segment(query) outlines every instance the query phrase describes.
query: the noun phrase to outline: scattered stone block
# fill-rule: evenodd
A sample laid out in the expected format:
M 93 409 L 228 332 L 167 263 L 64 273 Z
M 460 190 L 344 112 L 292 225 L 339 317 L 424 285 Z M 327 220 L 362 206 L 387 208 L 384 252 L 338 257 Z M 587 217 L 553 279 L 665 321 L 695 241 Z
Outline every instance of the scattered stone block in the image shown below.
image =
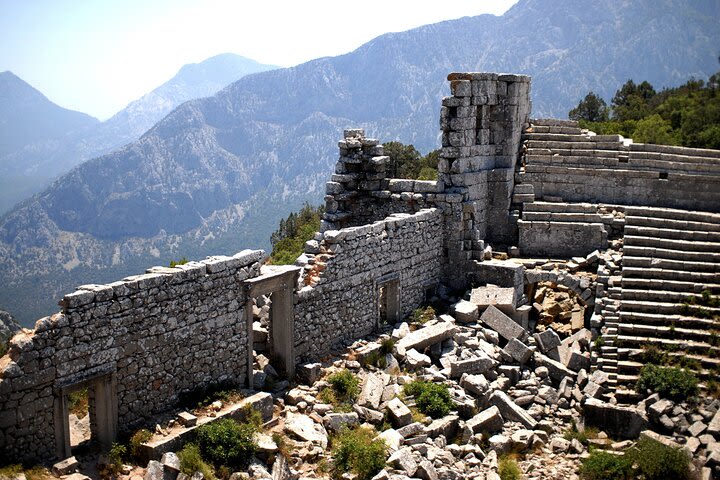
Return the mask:
M 554 330 L 549 328 L 543 332 L 534 334 L 533 336 L 535 340 L 538 347 L 542 353 L 546 353 L 551 350 L 560 346 L 561 342 L 560 338 Z
M 391 418 L 392 423 L 397 427 L 404 427 L 412 422 L 412 413 L 408 407 L 398 398 L 394 398 L 388 402 L 387 408 Z
M 416 473 L 415 471 L 415 476 L 423 480 L 438 480 L 439 476 L 435 468 L 431 462 L 427 460 L 423 460 L 419 463 Z
M 379 434 L 376 438 L 383 440 L 386 444 L 390 452 L 394 452 L 399 449 L 403 442 L 403 438 L 401 434 L 396 430 L 391 428 L 384 431 Z
M 439 322 L 439 323 L 421 328 L 410 333 L 396 343 L 396 347 L 406 351 L 412 348 L 421 351 L 427 347 L 441 342 L 453 336 L 457 329 L 453 323 L 447 322 Z
M 197 421 L 197 417 L 188 412 L 180 412 L 178 415 L 178 420 L 180 424 L 186 427 L 190 427 L 196 425 Z
M 466 422 L 466 427 L 470 429 L 474 435 L 483 432 L 492 433 L 497 432 L 502 430 L 504 423 L 503 419 L 497 406 L 494 405 L 478 414 Z
M 648 423 L 647 419 L 644 414 L 636 408 L 613 405 L 594 398 L 588 398 L 583 405 L 586 426 L 594 426 L 599 428 L 606 432 L 609 436 L 616 438 L 631 439 L 637 438 L 643 430 L 647 429 Z
M 522 341 L 526 339 L 528 335 L 525 329 L 524 329 L 509 317 L 493 306 L 489 306 L 482 315 L 480 319 L 485 324 L 497 332 L 501 336 L 507 340 L 517 338 Z
M 389 380 L 389 375 L 382 373 L 368 373 L 363 382 L 361 392 L 358 398 L 357 404 L 361 406 L 365 406 L 376 410 L 379 406 L 381 401 L 383 391 Z
M 405 359 L 407 366 L 413 370 L 431 365 L 431 359 L 426 355 L 419 352 L 413 348 L 407 350 Z
M 453 378 L 459 378 L 463 373 L 474 374 L 478 374 L 486 372 L 494 366 L 495 362 L 488 356 L 482 352 L 478 352 L 478 356 L 469 359 L 450 361 L 450 376 Z
M 315 423 L 312 418 L 306 415 L 289 413 L 286 418 L 284 428 L 285 432 L 303 441 L 311 442 L 320 446 L 321 448 L 326 449 L 328 444 L 328 438 L 327 433 L 322 425 Z
M 434 420 L 431 424 L 425 427 L 425 433 L 434 438 L 442 434 L 447 438 L 453 437 L 457 432 L 459 424 L 459 417 L 456 415 L 448 415 L 442 418 Z
M 575 373 L 570 370 L 563 364 L 546 356 L 536 352 L 535 355 L 535 359 L 536 363 L 547 368 L 550 378 L 559 382 L 566 378 L 566 377 L 575 378 Z
M 330 413 L 326 415 L 323 420 L 323 423 L 326 429 L 335 432 L 340 431 L 342 427 L 348 425 L 348 426 L 357 425 L 359 422 L 359 415 L 355 412 L 351 412 L 349 413 Z
M 322 366 L 320 363 L 307 363 L 301 365 L 297 367 L 296 372 L 299 380 L 308 385 L 312 385 L 320 378 Z
M 476 323 L 479 317 L 478 309 L 477 305 L 468 301 L 462 300 L 454 305 L 454 309 L 455 317 L 458 322 L 465 323 Z
M 180 460 L 178 456 L 173 452 L 165 452 L 162 456 L 160 461 L 165 469 L 175 476 L 180 473 Z
M 164 480 L 164 469 L 163 465 L 159 462 L 154 460 L 150 460 L 147 466 L 145 474 L 143 478 L 145 480 Z
M 526 345 L 522 342 L 516 338 L 512 338 L 507 344 L 503 350 L 503 352 L 512 358 L 516 361 L 521 364 L 525 364 L 533 355 L 533 351 Z
M 505 392 L 496 389 L 489 398 L 489 403 L 493 404 L 499 409 L 500 413 L 504 419 L 521 422 L 526 427 L 530 429 L 535 429 L 537 425 L 537 421 L 530 416 L 528 412 L 517 405 L 513 401 Z
M 53 473 L 58 476 L 67 475 L 76 471 L 79 466 L 79 463 L 74 456 L 72 456 L 54 464 L 52 468 Z
M 484 396 L 488 390 L 489 384 L 486 378 L 482 374 L 476 375 L 472 375 L 468 374 L 463 376 L 460 381 L 460 386 L 469 392 L 479 397 Z
M 398 469 L 403 471 L 410 477 L 414 476 L 415 472 L 417 471 L 418 465 L 412 455 L 412 450 L 408 447 L 404 447 L 391 454 L 387 461 L 387 463 Z

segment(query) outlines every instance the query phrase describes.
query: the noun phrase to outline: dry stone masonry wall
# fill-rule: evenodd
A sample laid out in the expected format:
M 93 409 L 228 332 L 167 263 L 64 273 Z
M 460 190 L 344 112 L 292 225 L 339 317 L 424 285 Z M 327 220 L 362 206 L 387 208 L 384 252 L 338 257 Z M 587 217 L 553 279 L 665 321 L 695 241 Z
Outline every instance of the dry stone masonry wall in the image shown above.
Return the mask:
M 76 385 L 92 385 L 100 378 L 111 383 L 110 416 L 115 416 L 121 429 L 136 427 L 155 415 L 176 405 L 180 394 L 217 383 L 243 384 L 247 371 L 247 329 L 243 310 L 245 301 L 242 281 L 258 275 L 263 251 L 244 251 L 232 257 L 217 257 L 172 268 L 157 267 L 144 274 L 107 285 L 88 285 L 62 298 L 62 312 L 38 321 L 34 332 L 19 333 L 12 341 L 9 354 L 0 360 L 0 451 L 3 457 L 22 461 L 62 456 L 64 445 L 61 416 L 64 389 Z

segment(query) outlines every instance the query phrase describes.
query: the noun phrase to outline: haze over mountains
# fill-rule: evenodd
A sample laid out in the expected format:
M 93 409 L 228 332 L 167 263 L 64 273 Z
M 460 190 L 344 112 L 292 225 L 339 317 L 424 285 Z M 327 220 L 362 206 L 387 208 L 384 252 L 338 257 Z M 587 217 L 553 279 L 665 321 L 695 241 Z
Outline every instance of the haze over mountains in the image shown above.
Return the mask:
M 266 247 L 279 219 L 308 199 L 317 205 L 322 199 L 325 183 L 336 161 L 336 143 L 345 127 L 358 126 L 384 141 L 399 139 L 424 151 L 437 148 L 439 99 L 447 92 L 445 77 L 449 71 L 505 71 L 532 75 L 533 117 L 562 117 L 591 89 L 608 99 L 626 79 L 648 80 L 656 87 L 678 85 L 691 77 L 704 78 L 718 70 L 720 4 L 713 0 L 595 0 L 522 0 L 501 17 L 485 15 L 430 25 L 406 32 L 383 35 L 348 54 L 244 77 L 212 97 L 183 103 L 132 144 L 76 167 L 31 201 L 0 218 L 0 278 L 5 287 L 0 292 L 0 305 L 27 325 L 40 316 L 54 311 L 57 298 L 78 284 L 108 282 L 181 257 L 198 258 L 210 254 L 231 253 L 244 247 Z
M 180 104 L 188 100 L 209 96 L 236 80 L 246 75 L 275 68 L 238 55 L 228 53 L 215 56 L 202 62 L 183 66 L 173 78 L 135 101 L 106 121 L 101 122 L 84 114 L 64 109 L 52 103 L 39 92 L 10 72 L 0 73 L 0 215 L 20 201 L 47 187 L 52 179 L 66 172 L 83 161 L 109 152 L 136 139 Z

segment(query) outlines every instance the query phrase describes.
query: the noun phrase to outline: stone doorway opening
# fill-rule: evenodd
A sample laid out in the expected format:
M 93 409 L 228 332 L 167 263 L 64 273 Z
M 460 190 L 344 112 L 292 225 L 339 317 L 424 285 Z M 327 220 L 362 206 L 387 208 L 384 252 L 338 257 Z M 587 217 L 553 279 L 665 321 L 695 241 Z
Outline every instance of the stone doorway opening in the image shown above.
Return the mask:
M 379 278 L 376 282 L 378 318 L 377 328 L 385 324 L 393 325 L 400 320 L 400 285 L 399 276 L 396 272 Z
M 260 276 L 245 281 L 246 295 L 245 313 L 248 335 L 248 357 L 247 361 L 248 369 L 247 375 L 249 387 L 253 386 L 254 370 L 253 372 L 254 358 L 253 348 L 255 342 L 253 328 L 255 306 L 259 297 L 264 305 L 269 305 L 269 319 L 267 327 L 266 355 L 270 358 L 271 365 L 280 375 L 290 379 L 294 376 L 295 370 L 294 341 L 294 293 L 300 271 L 300 267 L 290 266 L 277 266 L 267 265 L 262 267 Z
M 111 447 L 116 438 L 118 417 L 117 408 L 117 390 L 114 374 L 104 374 L 59 387 L 57 391 L 55 404 L 56 446 L 58 458 L 65 458 L 75 455 L 91 454 L 98 451 L 108 451 Z

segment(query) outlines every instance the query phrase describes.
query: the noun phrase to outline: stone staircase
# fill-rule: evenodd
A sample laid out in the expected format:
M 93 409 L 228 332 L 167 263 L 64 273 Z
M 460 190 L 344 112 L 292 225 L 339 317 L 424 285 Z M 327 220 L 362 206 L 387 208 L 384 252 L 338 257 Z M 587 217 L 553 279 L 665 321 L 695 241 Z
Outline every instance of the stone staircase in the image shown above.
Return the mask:
M 625 227 L 621 287 L 613 293 L 621 295 L 616 325 L 606 317 L 607 331 L 618 335 L 607 335 L 602 358 L 613 354 L 617 362 L 616 397 L 628 399 L 633 398 L 633 387 L 643 364 L 641 355 L 644 346 L 653 345 L 671 357 L 681 357 L 700 366 L 697 372 L 701 379 L 717 378 L 720 367 L 720 320 L 713 320 L 712 315 L 720 315 L 720 308 L 703 307 L 704 315 L 697 314 L 682 304 L 692 298 L 701 300 L 703 291 L 708 290 L 714 295 L 720 294 L 720 214 L 647 207 L 625 207 Z

